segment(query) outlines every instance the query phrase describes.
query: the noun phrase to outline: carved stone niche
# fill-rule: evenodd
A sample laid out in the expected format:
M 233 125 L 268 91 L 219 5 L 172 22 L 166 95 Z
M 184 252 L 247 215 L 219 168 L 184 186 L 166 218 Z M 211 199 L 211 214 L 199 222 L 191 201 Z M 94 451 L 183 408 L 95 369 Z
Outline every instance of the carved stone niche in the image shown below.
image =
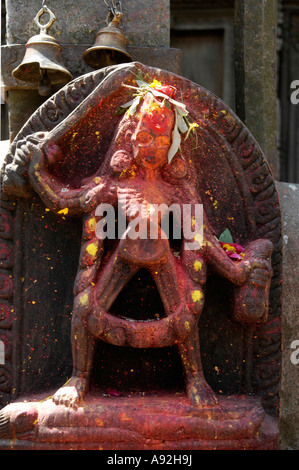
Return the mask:
M 13 306 L 13 319 L 1 331 L 9 331 L 11 354 L 5 367 L 10 366 L 10 386 L 4 389 L 6 405 L 0 412 L 1 449 L 277 449 L 280 372 L 281 248 L 281 226 L 279 202 L 272 175 L 259 146 L 241 121 L 221 100 L 200 86 L 172 73 L 138 63 L 103 68 L 76 79 L 46 101 L 29 119 L 12 144 L 2 169 L 3 201 L 12 205 L 2 213 L 12 215 L 15 231 L 2 244 L 14 248 L 13 290 L 4 302 Z M 149 211 L 156 204 L 203 207 L 203 218 L 192 236 L 160 238 L 100 237 L 97 227 L 103 226 L 99 206 L 130 210 L 139 202 L 146 213 L 139 221 L 139 233 L 149 234 Z M 233 244 L 223 247 L 218 238 L 228 232 L 235 243 L 244 247 L 242 255 L 231 257 Z M 127 211 L 127 235 L 135 215 Z M 192 250 L 187 243 L 198 241 L 197 234 L 204 236 Z M 155 218 L 159 236 L 163 230 Z

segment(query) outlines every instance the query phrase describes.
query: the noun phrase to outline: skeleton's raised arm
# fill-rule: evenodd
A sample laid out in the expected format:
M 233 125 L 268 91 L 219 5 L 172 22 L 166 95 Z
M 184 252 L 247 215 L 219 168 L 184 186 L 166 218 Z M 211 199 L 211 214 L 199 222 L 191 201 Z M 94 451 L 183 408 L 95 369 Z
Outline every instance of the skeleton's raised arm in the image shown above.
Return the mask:
M 94 210 L 106 193 L 106 178 L 98 176 L 91 177 L 86 184 L 84 184 L 79 188 L 71 188 L 57 178 L 54 174 L 50 172 L 50 166 L 54 161 L 58 162 L 61 156 L 61 151 L 58 145 L 54 144 L 44 145 L 44 141 L 38 140 L 34 135 L 28 137 L 26 142 L 27 152 L 26 158 L 29 160 L 28 169 L 28 177 L 34 189 L 39 195 L 47 207 L 56 213 L 62 213 L 66 215 L 81 215 L 87 212 Z

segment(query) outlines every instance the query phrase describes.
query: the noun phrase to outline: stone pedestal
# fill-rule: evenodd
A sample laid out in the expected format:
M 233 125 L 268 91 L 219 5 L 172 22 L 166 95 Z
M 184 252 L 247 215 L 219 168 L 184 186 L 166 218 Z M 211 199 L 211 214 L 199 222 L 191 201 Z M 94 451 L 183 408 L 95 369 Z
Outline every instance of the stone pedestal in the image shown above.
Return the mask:
M 276 450 L 278 441 L 278 427 L 276 421 L 265 413 L 257 397 L 231 396 L 220 398 L 219 406 L 198 408 L 191 407 L 185 395 L 181 393 L 170 394 L 165 392 L 160 394 L 133 394 L 125 396 L 89 395 L 84 403 L 75 410 L 61 405 L 55 405 L 51 398 L 45 398 L 38 396 L 28 397 L 28 402 L 10 404 L 1 411 L 0 422 L 0 449 L 45 450 L 169 450 Z

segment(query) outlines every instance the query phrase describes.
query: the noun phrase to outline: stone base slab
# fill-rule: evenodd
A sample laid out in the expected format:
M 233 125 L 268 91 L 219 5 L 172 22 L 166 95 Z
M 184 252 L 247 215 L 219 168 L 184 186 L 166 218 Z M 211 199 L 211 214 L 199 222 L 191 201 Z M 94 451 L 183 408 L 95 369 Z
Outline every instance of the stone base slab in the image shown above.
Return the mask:
M 5 450 L 13 449 L 28 450 L 32 449 L 51 450 L 196 450 L 270 450 L 278 448 L 278 426 L 276 421 L 265 413 L 257 397 L 219 397 L 219 406 L 215 407 L 193 408 L 183 393 L 172 394 L 161 393 L 159 394 L 134 394 L 119 397 L 90 394 L 85 401 L 76 410 L 60 405 L 55 405 L 51 397 L 40 401 L 38 397 L 30 397 L 29 401 L 17 402 L 6 406 L 0 413 L 0 449 Z

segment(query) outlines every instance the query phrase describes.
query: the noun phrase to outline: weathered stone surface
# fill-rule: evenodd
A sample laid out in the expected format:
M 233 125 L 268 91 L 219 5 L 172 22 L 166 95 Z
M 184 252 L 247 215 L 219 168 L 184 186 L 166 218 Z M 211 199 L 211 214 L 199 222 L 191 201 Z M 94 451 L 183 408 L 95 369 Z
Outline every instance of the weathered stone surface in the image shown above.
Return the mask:
M 105 21 L 108 11 L 103 1 L 95 2 L 88 0 L 84 3 L 71 0 L 64 0 L 64 3 L 49 4 L 49 8 L 53 11 L 57 20 L 48 32 L 55 37 L 60 44 L 93 44 L 95 35 L 100 29 L 106 26 Z M 122 4 L 123 10 L 123 29 L 130 45 L 158 47 L 169 47 L 169 2 L 157 0 L 127 0 Z M 34 0 L 25 2 L 21 0 L 6 0 L 7 16 L 7 44 L 25 44 L 30 37 L 38 33 L 38 29 L 33 21 L 34 17 L 41 7 L 41 0 Z M 109 6 L 112 1 L 108 1 Z
M 38 107 L 44 102 L 45 98 L 41 97 L 36 90 L 28 88 L 27 90 L 18 89 L 10 90 L 9 93 L 10 113 L 9 114 L 9 133 L 10 141 L 14 141 L 13 140 L 18 132 Z
M 278 430 L 277 423 L 264 412 L 258 399 L 250 397 L 222 397 L 220 408 L 207 407 L 195 409 L 190 406 L 183 394 L 141 394 L 136 393 L 129 396 L 102 396 L 90 395 L 85 402 L 75 410 L 54 404 L 49 398 L 38 401 L 41 397 L 27 397 L 26 403 L 16 403 L 9 405 L 0 412 L 0 449 L 78 450 L 82 449 L 115 450 L 231 450 L 273 450 L 277 448 Z
M 277 122 L 276 73 L 276 1 L 268 0 L 261 2 L 254 0 L 241 0 L 236 2 L 235 17 L 235 52 L 236 112 L 256 138 L 264 152 L 275 178 L 278 173 L 278 165 L 276 144 Z
M 299 376 L 299 363 L 294 364 L 291 359 L 292 353 L 295 353 L 295 348 L 291 346 L 294 341 L 299 341 L 299 301 L 298 297 L 299 285 L 299 247 L 298 242 L 299 220 L 299 185 L 279 182 L 277 188 L 279 192 L 282 211 L 283 247 L 284 258 L 283 265 L 283 305 L 282 328 L 283 332 L 282 339 L 282 374 L 281 397 L 280 430 L 281 449 L 285 449 L 290 448 L 299 449 L 299 434 L 298 430 L 299 414 L 299 396 L 298 392 Z M 296 348 L 298 351 L 298 342 Z

